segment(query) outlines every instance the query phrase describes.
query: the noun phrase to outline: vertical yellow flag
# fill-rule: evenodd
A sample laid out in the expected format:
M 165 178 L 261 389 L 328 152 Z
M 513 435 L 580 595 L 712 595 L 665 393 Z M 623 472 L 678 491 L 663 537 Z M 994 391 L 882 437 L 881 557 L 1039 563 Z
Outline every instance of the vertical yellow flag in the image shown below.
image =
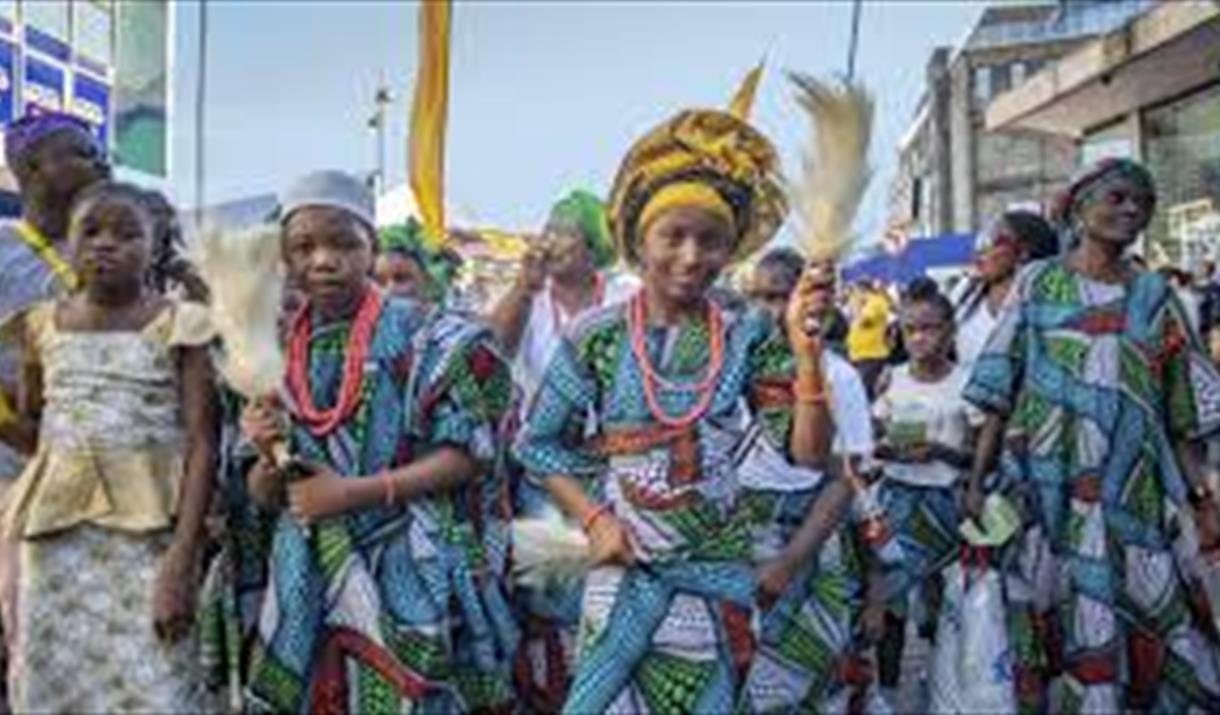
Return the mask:
M 408 176 L 423 226 L 425 241 L 433 248 L 439 248 L 446 240 L 443 191 L 445 134 L 447 119 L 451 0 L 421 0 L 419 12 L 419 57 L 409 129 Z
M 764 68 L 765 59 L 747 74 L 731 100 L 728 112 L 741 121 L 747 121 L 751 112 L 759 82 Z

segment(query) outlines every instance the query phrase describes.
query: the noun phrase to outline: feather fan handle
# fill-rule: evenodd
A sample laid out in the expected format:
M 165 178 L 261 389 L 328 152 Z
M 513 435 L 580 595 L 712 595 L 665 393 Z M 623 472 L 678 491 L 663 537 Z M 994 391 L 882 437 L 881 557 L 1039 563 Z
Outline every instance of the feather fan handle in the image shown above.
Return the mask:
M 520 585 L 544 589 L 548 584 L 569 582 L 582 579 L 590 566 L 588 539 L 580 529 L 571 525 L 553 508 L 549 508 L 537 517 L 514 519 L 512 523 L 513 567 L 514 580 Z
M 863 88 L 849 82 L 830 84 L 801 73 L 789 72 L 788 77 L 795 84 L 798 104 L 808 116 L 811 127 L 809 140 L 802 161 L 802 176 L 791 202 L 797 209 L 801 234 L 799 245 L 808 260 L 815 261 L 836 260 L 848 252 L 855 237 L 852 225 L 871 176 L 868 157 L 873 121 L 873 99 Z
M 196 246 L 196 262 L 212 293 L 209 310 L 224 345 L 218 366 L 222 375 L 232 388 L 249 399 L 256 399 L 279 390 L 284 376 L 284 359 L 279 339 L 278 328 L 284 283 L 280 260 L 278 227 L 262 226 L 251 229 L 225 232 L 213 231 L 202 234 Z

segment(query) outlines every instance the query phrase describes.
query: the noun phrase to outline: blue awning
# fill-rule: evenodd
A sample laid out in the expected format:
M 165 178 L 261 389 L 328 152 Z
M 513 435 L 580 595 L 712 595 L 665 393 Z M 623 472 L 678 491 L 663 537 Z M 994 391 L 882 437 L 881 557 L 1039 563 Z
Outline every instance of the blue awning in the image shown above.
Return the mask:
M 848 265 L 843 270 L 843 281 L 850 283 L 865 279 L 879 280 L 883 282 L 904 284 L 924 275 L 929 269 L 965 267 L 972 262 L 975 234 L 945 234 L 940 236 L 910 239 L 901 253 L 897 255 L 882 251 Z

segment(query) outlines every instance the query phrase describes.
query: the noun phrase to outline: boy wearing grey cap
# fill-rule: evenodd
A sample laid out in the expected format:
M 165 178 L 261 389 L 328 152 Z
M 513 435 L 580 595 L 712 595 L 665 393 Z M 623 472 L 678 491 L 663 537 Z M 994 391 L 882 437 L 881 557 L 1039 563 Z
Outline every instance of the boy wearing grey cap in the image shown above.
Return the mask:
M 280 512 L 269 562 L 269 586 L 261 614 L 246 696 L 249 710 L 278 712 L 402 710 L 413 705 L 427 712 L 459 713 L 499 708 L 510 702 L 510 660 L 516 636 L 503 589 L 507 515 L 498 511 L 499 425 L 510 404 L 510 372 L 484 329 L 453 315 L 382 295 L 368 280 L 375 244 L 372 196 L 359 179 L 329 170 L 304 177 L 282 196 L 282 252 L 289 279 L 301 288 L 307 301 L 288 326 L 286 388 L 283 403 L 251 405 L 242 415 L 242 430 L 263 455 L 247 479 L 253 497 Z M 275 444 L 284 439 L 305 466 L 306 478 L 289 483 L 271 459 Z

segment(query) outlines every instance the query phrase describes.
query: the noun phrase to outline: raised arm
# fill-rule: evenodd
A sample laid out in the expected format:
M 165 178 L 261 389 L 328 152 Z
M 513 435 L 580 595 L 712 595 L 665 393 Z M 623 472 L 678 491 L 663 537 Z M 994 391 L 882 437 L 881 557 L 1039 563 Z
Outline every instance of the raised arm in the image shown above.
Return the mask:
M 488 320 L 501 346 L 509 358 L 515 356 L 520 346 L 531 312 L 533 299 L 545 284 L 545 252 L 540 246 L 532 244 L 523 258 L 520 271 L 513 285 L 494 307 L 488 316 Z

